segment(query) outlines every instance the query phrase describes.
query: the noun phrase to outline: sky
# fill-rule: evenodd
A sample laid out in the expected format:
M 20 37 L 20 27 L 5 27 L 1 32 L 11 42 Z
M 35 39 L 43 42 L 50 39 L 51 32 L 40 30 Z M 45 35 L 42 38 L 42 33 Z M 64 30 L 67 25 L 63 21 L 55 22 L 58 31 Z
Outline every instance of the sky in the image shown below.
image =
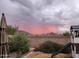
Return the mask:
M 34 34 L 39 34 L 51 32 L 59 33 L 67 31 L 69 31 L 71 25 L 79 25 L 79 0 L 0 0 L 0 16 L 1 14 L 1 13 L 5 13 L 6 17 L 6 18 L 8 25 L 17 26 L 20 28 L 18 29 L 24 31 Z

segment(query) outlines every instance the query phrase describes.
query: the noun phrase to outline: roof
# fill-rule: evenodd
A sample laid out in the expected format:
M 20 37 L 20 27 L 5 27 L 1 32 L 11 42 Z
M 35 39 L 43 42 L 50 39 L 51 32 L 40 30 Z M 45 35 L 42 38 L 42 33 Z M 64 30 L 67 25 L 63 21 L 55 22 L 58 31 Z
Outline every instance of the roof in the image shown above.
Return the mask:
M 0 24 L 1 28 L 7 28 L 7 25 L 5 15 L 6 14 L 2 13 L 1 22 Z
M 73 27 L 72 25 L 70 29 L 79 29 L 79 25 L 74 25 Z

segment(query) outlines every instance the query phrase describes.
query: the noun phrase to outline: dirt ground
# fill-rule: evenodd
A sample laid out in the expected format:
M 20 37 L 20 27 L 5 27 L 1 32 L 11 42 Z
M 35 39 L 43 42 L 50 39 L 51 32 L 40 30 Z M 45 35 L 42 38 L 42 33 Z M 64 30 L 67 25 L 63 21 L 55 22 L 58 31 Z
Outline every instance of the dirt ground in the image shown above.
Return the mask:
M 51 58 L 52 54 L 45 53 L 39 52 L 32 52 L 28 53 L 28 54 L 23 56 L 22 58 Z M 66 54 L 60 53 L 56 55 L 52 58 L 70 58 L 71 56 L 71 54 Z

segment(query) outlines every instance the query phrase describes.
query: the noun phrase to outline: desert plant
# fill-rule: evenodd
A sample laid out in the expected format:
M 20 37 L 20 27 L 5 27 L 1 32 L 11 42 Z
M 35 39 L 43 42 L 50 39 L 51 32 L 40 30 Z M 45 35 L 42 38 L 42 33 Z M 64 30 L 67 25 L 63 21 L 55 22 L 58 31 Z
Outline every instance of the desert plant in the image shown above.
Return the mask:
M 11 38 L 10 39 L 10 50 L 11 52 L 16 51 L 21 53 L 22 54 L 28 52 L 29 48 L 28 40 L 26 35 L 22 33 L 18 33 Z
M 49 53 L 53 53 L 57 51 L 62 48 L 62 45 L 58 44 L 54 42 L 48 41 L 45 42 L 37 48 L 36 47 L 35 51 L 39 51 Z

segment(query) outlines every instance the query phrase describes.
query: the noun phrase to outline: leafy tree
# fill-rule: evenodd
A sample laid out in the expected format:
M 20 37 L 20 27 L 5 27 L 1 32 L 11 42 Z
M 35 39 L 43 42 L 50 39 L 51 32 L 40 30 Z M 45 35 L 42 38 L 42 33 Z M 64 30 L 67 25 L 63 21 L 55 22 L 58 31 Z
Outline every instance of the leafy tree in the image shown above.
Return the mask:
M 11 52 L 16 51 L 22 54 L 28 52 L 29 51 L 29 47 L 28 40 L 26 35 L 22 33 L 15 33 L 17 34 L 13 36 L 10 40 L 10 50 Z
M 17 31 L 17 29 L 11 26 L 9 26 L 8 25 L 7 30 L 8 35 L 14 35 Z

